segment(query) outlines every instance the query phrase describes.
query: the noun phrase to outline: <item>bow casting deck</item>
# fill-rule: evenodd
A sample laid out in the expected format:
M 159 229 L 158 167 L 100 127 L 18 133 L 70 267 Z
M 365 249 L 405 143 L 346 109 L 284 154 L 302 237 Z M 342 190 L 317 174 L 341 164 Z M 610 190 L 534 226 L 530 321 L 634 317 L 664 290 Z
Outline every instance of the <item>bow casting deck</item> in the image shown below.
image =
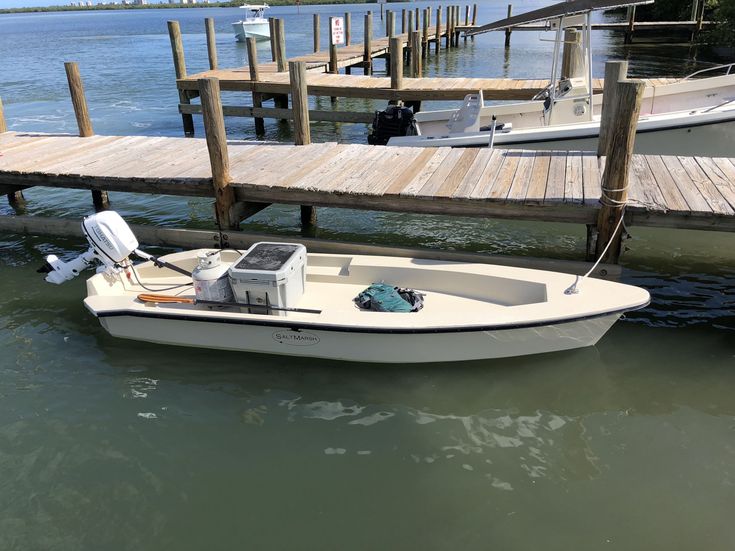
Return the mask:
M 283 203 L 419 213 L 480 216 L 544 221 L 593 223 L 599 206 L 601 174 L 604 162 L 593 153 L 431 148 L 397 148 L 325 143 L 302 146 L 261 144 L 229 141 L 231 184 L 238 202 Z M 5 194 L 18 187 L 40 186 L 208 197 L 214 196 L 206 140 L 167 137 L 95 136 L 84 138 L 68 135 L 8 132 L 0 134 L 0 180 Z M 633 157 L 627 213 L 629 224 L 735 231 L 735 159 L 637 155 Z

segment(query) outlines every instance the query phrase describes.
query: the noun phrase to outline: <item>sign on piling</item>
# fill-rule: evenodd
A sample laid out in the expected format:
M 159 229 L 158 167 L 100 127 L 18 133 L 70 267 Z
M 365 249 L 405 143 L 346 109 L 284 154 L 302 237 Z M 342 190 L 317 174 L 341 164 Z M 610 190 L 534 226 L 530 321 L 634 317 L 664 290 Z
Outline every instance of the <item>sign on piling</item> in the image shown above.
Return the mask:
M 330 22 L 331 44 L 337 45 L 341 45 L 345 44 L 345 34 L 344 17 L 330 17 Z

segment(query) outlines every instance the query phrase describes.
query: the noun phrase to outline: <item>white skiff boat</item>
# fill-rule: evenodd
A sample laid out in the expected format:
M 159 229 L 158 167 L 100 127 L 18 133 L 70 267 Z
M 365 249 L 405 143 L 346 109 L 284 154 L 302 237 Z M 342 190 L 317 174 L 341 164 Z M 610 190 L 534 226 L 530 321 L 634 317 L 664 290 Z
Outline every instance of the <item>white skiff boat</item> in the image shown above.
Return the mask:
M 237 42 L 245 42 L 247 38 L 252 37 L 258 40 L 265 40 L 270 38 L 270 30 L 268 21 L 264 16 L 264 11 L 269 8 L 267 3 L 254 5 L 248 4 L 241 5 L 240 8 L 248 11 L 247 16 L 243 19 L 232 24 Z
M 596 9 L 607 9 L 616 5 L 635 5 L 649 1 L 599 0 L 589 1 L 572 0 L 495 22 L 473 30 L 471 34 L 542 21 L 547 23 L 548 29 L 556 32 L 549 85 L 531 101 L 484 106 L 482 93 L 468 95 L 459 109 L 424 111 L 415 114 L 417 135 L 391 137 L 387 145 L 414 147 L 487 147 L 492 139 L 494 146 L 517 149 L 596 150 L 599 135 L 602 95 L 592 95 L 590 12 Z M 650 154 L 729 156 L 735 146 L 735 63 L 698 71 L 674 83 L 649 86 L 644 91 L 635 144 L 635 152 Z M 564 31 L 569 28 L 582 29 L 582 42 L 568 44 L 568 57 L 574 61 L 567 66 L 568 74 L 560 75 L 560 47 L 564 42 Z
M 301 245 L 268 243 L 254 245 L 243 255 L 238 251 L 189 250 L 154 259 L 136 248 L 138 242 L 116 213 L 109 210 L 87 218 L 82 225 L 92 248 L 68 264 L 53 256 L 47 257 L 47 280 L 58 284 L 73 277 L 93 259 L 102 261 L 108 268 L 88 279 L 85 305 L 112 336 L 156 343 L 365 362 L 396 363 L 444 362 L 508 357 L 565 350 L 594 345 L 625 312 L 647 306 L 650 296 L 646 290 L 625 284 L 546 271 L 491 265 L 390 257 L 307 253 Z M 414 312 L 386 312 L 360 309 L 353 299 L 373 282 L 384 282 L 423 293 L 423 308 Z M 226 302 L 202 300 L 201 284 L 228 281 L 227 274 L 237 297 Z M 134 266 L 127 257 L 132 253 L 152 259 Z M 201 271 L 202 260 L 217 257 L 216 267 Z M 252 257 L 259 248 L 264 250 L 265 264 Z M 276 258 L 285 250 L 290 259 Z

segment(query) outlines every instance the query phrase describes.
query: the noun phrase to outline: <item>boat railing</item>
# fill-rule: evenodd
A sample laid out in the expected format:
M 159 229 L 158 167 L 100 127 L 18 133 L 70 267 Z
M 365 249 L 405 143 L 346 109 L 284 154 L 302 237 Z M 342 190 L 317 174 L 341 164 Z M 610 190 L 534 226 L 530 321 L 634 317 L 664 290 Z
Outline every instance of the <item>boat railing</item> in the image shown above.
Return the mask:
M 735 63 L 730 63 L 702 69 L 691 74 L 683 78 L 683 80 L 688 80 L 698 75 L 711 72 L 718 71 L 725 71 L 724 77 L 732 73 L 735 73 Z

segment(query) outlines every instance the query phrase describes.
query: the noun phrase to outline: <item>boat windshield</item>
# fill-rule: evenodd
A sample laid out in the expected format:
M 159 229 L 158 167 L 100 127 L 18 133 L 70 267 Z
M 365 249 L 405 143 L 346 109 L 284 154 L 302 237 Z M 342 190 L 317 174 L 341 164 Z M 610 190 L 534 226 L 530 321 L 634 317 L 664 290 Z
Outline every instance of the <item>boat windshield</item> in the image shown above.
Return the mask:
M 239 7 L 248 11 L 248 18 L 262 18 L 264 14 L 265 9 L 267 9 L 270 7 L 266 4 L 258 5 L 252 5 L 244 4 Z

